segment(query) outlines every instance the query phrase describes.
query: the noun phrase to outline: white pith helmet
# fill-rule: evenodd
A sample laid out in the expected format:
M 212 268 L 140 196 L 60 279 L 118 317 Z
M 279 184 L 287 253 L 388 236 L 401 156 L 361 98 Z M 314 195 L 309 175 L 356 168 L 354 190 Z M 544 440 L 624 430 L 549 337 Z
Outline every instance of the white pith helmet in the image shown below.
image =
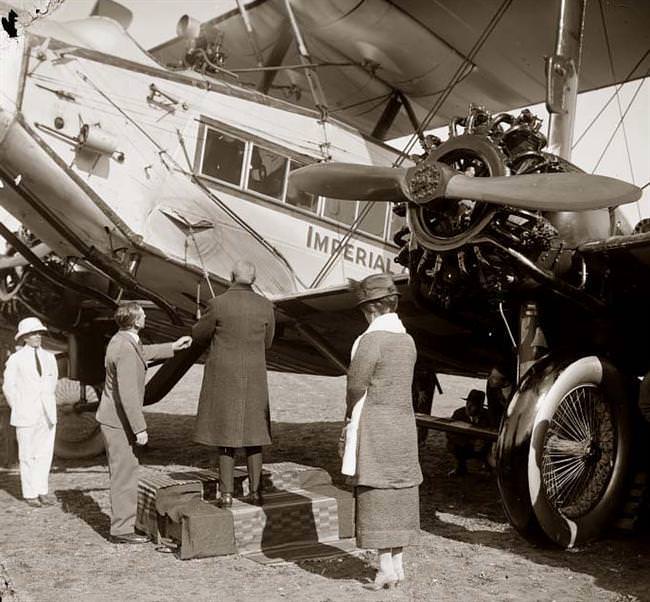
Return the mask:
M 15 336 L 15 340 L 19 340 L 20 338 L 28 335 L 38 333 L 45 332 L 48 330 L 38 317 L 27 317 L 20 321 L 18 325 L 18 330 Z

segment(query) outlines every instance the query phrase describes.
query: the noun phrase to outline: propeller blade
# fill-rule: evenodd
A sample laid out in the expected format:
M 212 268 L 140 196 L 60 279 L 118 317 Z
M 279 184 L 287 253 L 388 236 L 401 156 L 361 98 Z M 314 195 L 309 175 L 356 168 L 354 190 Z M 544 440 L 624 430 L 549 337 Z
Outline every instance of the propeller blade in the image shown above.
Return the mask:
M 344 200 L 391 201 L 408 201 L 423 205 L 442 197 L 454 199 L 468 199 L 538 211 L 585 211 L 606 208 L 636 201 L 642 196 L 642 190 L 638 187 L 618 179 L 597 175 L 578 173 L 530 174 L 525 175 L 476 178 L 460 174 L 445 164 L 434 161 L 426 161 L 407 169 L 339 163 L 314 164 L 295 170 L 290 177 L 296 187 L 307 192 Z
M 533 174 L 505 177 L 474 178 L 462 175 L 453 175 L 447 183 L 444 196 L 448 198 L 469 199 L 539 211 L 585 211 L 606 208 L 636 201 L 642 196 L 642 190 L 638 187 L 617 179 L 604 176 L 579 173 L 556 173 L 552 174 Z
M 403 201 L 409 198 L 406 194 L 405 181 L 407 169 L 403 168 L 380 167 L 341 163 L 322 163 L 309 165 L 291 172 L 290 178 L 293 185 L 306 192 L 344 200 L 393 201 Z

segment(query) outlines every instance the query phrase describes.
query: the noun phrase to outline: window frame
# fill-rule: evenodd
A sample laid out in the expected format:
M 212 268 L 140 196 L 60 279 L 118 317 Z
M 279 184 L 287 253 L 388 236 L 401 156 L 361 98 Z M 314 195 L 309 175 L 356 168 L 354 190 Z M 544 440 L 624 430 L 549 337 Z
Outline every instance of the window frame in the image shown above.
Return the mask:
M 249 144 L 247 140 L 227 130 L 223 130 L 207 124 L 204 131 L 200 159 L 199 173 L 201 177 L 229 186 L 242 189 L 242 183 L 247 176 L 247 157 L 250 151 L 248 149 Z M 244 151 L 242 155 L 242 164 L 240 172 L 239 184 L 238 184 L 204 173 L 204 166 L 208 134 L 208 130 L 212 130 L 219 133 L 230 137 L 243 143 L 244 147 Z
M 357 229 L 357 231 L 361 231 L 364 235 L 371 236 L 376 238 L 380 238 L 384 241 L 388 241 L 388 237 L 390 233 L 387 230 L 387 221 L 389 224 L 389 217 L 392 210 L 388 205 L 388 203 L 381 201 L 376 201 L 376 203 L 384 206 L 384 217 L 382 230 L 382 234 L 378 235 L 361 229 L 361 223 Z M 359 216 L 361 204 L 363 202 L 368 203 L 372 201 L 361 201 L 357 200 L 357 209 L 355 219 Z
M 305 209 L 287 202 L 288 178 L 291 172 L 291 164 L 295 163 L 301 167 L 318 163 L 319 159 L 310 155 L 305 155 L 292 151 L 273 142 L 267 140 L 206 116 L 196 119 L 199 124 L 198 137 L 195 154 L 195 163 L 199 168 L 199 177 L 223 186 L 240 191 L 254 198 L 258 198 L 308 217 L 315 218 L 327 225 L 349 229 L 350 224 L 325 215 L 326 197 L 318 194 L 315 211 Z M 239 185 L 204 173 L 203 168 L 207 138 L 209 129 L 238 140 L 244 144 L 243 163 Z M 253 146 L 275 154 L 286 159 L 283 188 L 281 199 L 248 188 L 250 172 L 250 163 Z M 357 228 L 355 233 L 384 244 L 395 245 L 390 238 L 391 208 L 387 207 L 384 217 L 383 233 L 379 235 Z M 358 218 L 362 201 L 356 200 L 353 222 Z
M 278 152 L 274 149 L 266 147 L 252 140 L 247 140 L 246 165 L 246 176 L 243 188 L 246 192 L 259 196 L 265 199 L 269 199 L 279 203 L 286 203 L 286 194 L 288 186 L 288 171 L 292 158 L 287 154 Z M 260 149 L 274 154 L 285 159 L 284 179 L 281 194 L 279 198 L 254 190 L 249 187 L 250 181 L 251 162 L 253 149 L 256 145 Z

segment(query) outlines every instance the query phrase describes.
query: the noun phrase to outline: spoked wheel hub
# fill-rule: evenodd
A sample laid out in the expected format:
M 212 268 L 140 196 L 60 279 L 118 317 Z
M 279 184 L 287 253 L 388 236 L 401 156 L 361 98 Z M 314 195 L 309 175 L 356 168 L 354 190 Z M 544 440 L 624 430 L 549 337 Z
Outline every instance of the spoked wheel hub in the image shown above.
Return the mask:
M 542 481 L 548 498 L 558 511 L 571 518 L 576 518 L 586 513 L 597 503 L 610 479 L 616 450 L 615 443 L 615 425 L 602 393 L 596 386 L 585 385 L 572 390 L 562 399 L 546 433 L 542 456 Z
M 573 360 L 557 360 L 549 356 L 532 367 L 525 376 L 510 404 L 500 432 L 497 447 L 497 463 L 498 483 L 505 509 L 511 522 L 520 533 L 535 543 L 553 542 L 563 547 L 572 547 L 599 536 L 612 521 L 625 495 L 634 436 L 630 414 L 631 382 L 610 362 L 596 356 L 588 356 Z

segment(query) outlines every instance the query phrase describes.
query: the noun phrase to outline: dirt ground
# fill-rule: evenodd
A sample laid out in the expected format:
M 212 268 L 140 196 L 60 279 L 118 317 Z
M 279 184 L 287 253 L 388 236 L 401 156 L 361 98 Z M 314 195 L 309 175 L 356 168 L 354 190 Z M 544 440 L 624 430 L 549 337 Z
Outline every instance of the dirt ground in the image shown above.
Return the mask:
M 153 545 L 123 546 L 108 543 L 109 517 L 108 478 L 104 456 L 88 461 L 56 461 L 50 483 L 59 505 L 33 510 L 20 501 L 19 476 L 14 470 L 0 473 L 0 601 L 106 601 L 111 600 L 166 601 L 251 601 L 432 600 L 623 601 L 650 600 L 650 534 L 611 538 L 571 552 L 535 548 L 522 539 L 509 525 L 500 506 L 495 478 L 475 468 L 469 476 L 461 478 L 446 477 L 452 463 L 445 449 L 443 434 L 431 432 L 420 456 L 425 477 L 421 490 L 421 536 L 405 554 L 407 583 L 391 591 L 369 592 L 361 584 L 374 577 L 376 558 L 372 552 L 330 560 L 265 566 L 239 556 L 183 561 L 155 551 Z M 270 374 L 274 445 L 265 451 L 265 462 L 292 461 L 326 468 L 339 486 L 345 486 L 338 472 L 336 447 L 343 411 L 344 380 L 279 374 Z M 150 444 L 142 463 L 158 467 L 210 466 L 210 450 L 189 442 L 202 368 L 196 366 L 165 400 L 148 411 Z M 447 378 L 442 381 L 445 394 L 436 400 L 434 413 L 447 416 L 476 382 Z

